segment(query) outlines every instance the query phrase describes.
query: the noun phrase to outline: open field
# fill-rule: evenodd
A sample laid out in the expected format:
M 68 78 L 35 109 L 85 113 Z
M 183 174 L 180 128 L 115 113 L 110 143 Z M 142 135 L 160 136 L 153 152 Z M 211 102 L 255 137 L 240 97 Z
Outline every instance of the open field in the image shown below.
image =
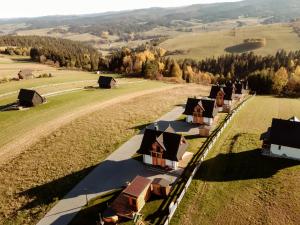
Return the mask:
M 172 90 L 154 93 L 117 104 L 112 105 L 77 119 L 57 130 L 50 135 L 41 139 L 21 154 L 9 162 L 0 166 L 0 196 L 1 202 L 7 202 L 0 206 L 0 223 L 5 224 L 33 224 L 43 216 L 53 205 L 57 200 L 61 198 L 96 165 L 129 138 L 138 132 L 142 125 L 146 124 L 156 119 L 171 109 L 176 105 L 185 101 L 187 96 L 203 95 L 207 95 L 209 87 L 205 87 L 197 85 L 186 85 Z M 151 86 L 151 82 L 141 85 L 143 88 Z M 73 99 L 78 96 L 73 94 Z M 153 82 L 156 86 L 158 82 Z
M 193 225 L 198 224 L 299 224 L 300 218 L 300 182 L 300 163 L 292 160 L 282 159 L 276 159 L 265 157 L 260 154 L 261 141 L 259 141 L 260 134 L 265 131 L 270 124 L 273 117 L 288 119 L 290 117 L 294 115 L 300 117 L 300 101 L 297 99 L 291 99 L 268 97 L 256 97 L 250 100 L 234 119 L 226 131 L 221 137 L 207 158 L 202 165 L 198 173 L 192 183 L 179 208 L 178 208 L 172 221 L 172 225 L 181 224 Z
M 292 28 L 285 24 L 276 24 L 274 25 L 262 25 L 238 28 L 234 30 L 233 29 L 216 31 L 211 32 L 193 33 L 177 36 L 162 43 L 160 46 L 168 50 L 183 50 L 187 51 L 187 54 L 173 56 L 177 58 L 187 58 L 202 59 L 208 57 L 219 56 L 226 53 L 225 48 L 231 47 L 243 43 L 244 39 L 253 38 L 266 38 L 267 42 L 265 47 L 253 51 L 259 55 L 275 54 L 278 49 L 284 49 L 288 51 L 300 49 L 300 38 L 294 33 Z
M 22 111 L 10 111 L 0 113 L 0 124 L 2 131 L 0 134 L 0 153 L 2 160 L 5 154 L 9 156 L 15 152 L 20 152 L 21 149 L 29 145 L 42 135 L 46 135 L 60 126 L 69 122 L 70 122 L 77 117 L 96 110 L 110 103 L 106 101 L 110 100 L 115 103 L 141 95 L 146 94 L 147 91 L 154 92 L 158 91 L 161 87 L 162 89 L 175 87 L 173 85 L 169 85 L 161 82 L 150 81 L 130 83 L 121 85 L 117 88 L 112 90 L 103 90 L 99 89 L 91 90 L 83 90 L 52 97 L 48 97 L 48 101 L 47 103 L 31 109 Z M 32 138 L 34 135 L 36 138 Z

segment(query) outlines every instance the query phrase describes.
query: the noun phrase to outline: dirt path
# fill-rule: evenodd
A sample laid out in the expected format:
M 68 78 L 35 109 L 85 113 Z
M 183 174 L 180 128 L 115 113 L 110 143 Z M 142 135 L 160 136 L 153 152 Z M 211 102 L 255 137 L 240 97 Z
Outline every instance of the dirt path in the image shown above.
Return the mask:
M 117 97 L 113 99 L 96 104 L 87 105 L 76 110 L 77 111 L 67 113 L 56 119 L 50 121 L 44 124 L 38 126 L 32 130 L 19 137 L 12 142 L 5 145 L 0 148 L 0 164 L 10 159 L 19 154 L 25 150 L 30 146 L 35 143 L 41 138 L 46 136 L 50 134 L 57 129 L 84 115 L 91 113 L 104 108 L 108 106 L 132 99 L 138 97 L 156 92 L 159 92 L 175 88 L 185 86 L 183 85 L 172 85 L 166 87 L 148 90 L 142 91 L 137 92 Z

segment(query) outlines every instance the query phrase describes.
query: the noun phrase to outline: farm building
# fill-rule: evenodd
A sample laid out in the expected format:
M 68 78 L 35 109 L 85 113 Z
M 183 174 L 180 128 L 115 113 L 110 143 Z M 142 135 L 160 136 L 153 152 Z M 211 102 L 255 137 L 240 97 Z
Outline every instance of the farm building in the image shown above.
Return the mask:
M 133 213 L 139 212 L 144 206 L 146 202 L 147 202 L 151 195 L 151 186 L 152 180 L 141 176 L 138 176 L 134 178 L 134 179 L 122 192 L 114 201 L 111 205 L 111 209 L 120 217 L 123 217 L 131 219 L 133 218 Z
M 174 169 L 174 170 L 178 169 L 178 163 L 182 160 L 188 146 L 187 142 L 183 136 L 179 134 L 176 134 L 174 130 L 170 126 L 164 131 L 160 131 L 157 129 L 146 129 L 143 138 L 140 149 L 139 148 L 138 153 L 143 155 L 143 163 L 161 167 L 165 169 Z
M 25 70 L 20 70 L 18 74 L 18 78 L 21 79 L 30 79 L 34 78 L 33 71 L 32 69 L 23 69 Z
M 45 102 L 47 100 L 43 97 L 37 92 L 35 90 L 21 89 L 18 96 L 19 104 L 20 106 L 27 107 L 31 107 L 36 106 Z
M 163 197 L 167 197 L 170 193 L 171 189 L 171 182 L 163 178 L 156 178 L 152 181 L 151 188 L 151 192 L 156 195 Z
M 261 140 L 263 140 L 263 144 L 262 148 L 263 148 L 265 154 L 272 156 L 286 157 L 289 158 L 296 159 L 300 160 L 300 140 L 299 136 L 300 132 L 300 123 L 298 118 L 293 117 L 288 120 L 277 119 L 273 119 L 271 127 L 266 132 L 261 135 Z
M 218 114 L 218 110 L 215 99 L 206 99 L 188 98 L 186 105 L 185 110 L 183 114 L 187 116 L 186 118 L 186 122 L 190 123 L 201 124 L 205 124 L 212 125 L 214 120 L 214 117 Z
M 112 77 L 104 76 L 100 76 L 98 80 L 99 87 L 105 89 L 110 89 L 114 87 L 116 87 L 117 83 L 115 79 Z
M 209 98 L 217 100 L 216 101 L 216 103 L 219 108 L 219 111 L 229 112 L 231 108 L 232 102 L 233 99 L 232 99 L 234 92 L 234 86 L 232 85 L 231 87 L 229 86 L 213 85 L 210 93 Z

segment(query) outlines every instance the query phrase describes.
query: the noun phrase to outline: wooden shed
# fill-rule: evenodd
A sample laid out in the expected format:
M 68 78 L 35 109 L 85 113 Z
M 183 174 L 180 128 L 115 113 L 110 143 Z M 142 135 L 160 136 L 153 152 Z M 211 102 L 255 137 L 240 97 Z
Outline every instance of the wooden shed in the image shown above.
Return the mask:
M 110 89 L 116 87 L 117 83 L 117 82 L 113 77 L 105 76 L 100 76 L 98 80 L 99 87 L 105 89 Z
M 20 70 L 18 74 L 18 78 L 21 79 L 30 79 L 34 78 L 33 71 L 32 69 L 23 69 L 25 70 Z
M 212 127 L 213 126 L 207 125 L 202 125 L 200 126 L 199 127 L 199 135 L 202 137 L 209 137 L 211 133 Z
M 21 89 L 18 96 L 19 104 L 20 106 L 27 107 L 33 107 L 43 103 L 47 100 L 43 97 L 37 92 L 35 90 Z
M 163 197 L 167 197 L 170 194 L 171 190 L 171 182 L 163 178 L 155 178 L 152 183 L 151 186 L 152 193 L 159 196 Z

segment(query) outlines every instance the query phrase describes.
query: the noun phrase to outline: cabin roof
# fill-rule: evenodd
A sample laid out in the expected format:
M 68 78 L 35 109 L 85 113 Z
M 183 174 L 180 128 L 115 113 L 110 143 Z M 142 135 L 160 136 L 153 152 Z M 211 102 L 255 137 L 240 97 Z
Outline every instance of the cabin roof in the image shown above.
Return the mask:
M 106 85 L 110 85 L 111 83 L 111 81 L 115 81 L 116 83 L 116 81 L 113 77 L 105 76 L 99 76 L 98 83 L 101 84 Z
M 211 88 L 211 89 L 210 93 L 209 98 L 216 99 L 218 93 L 221 89 L 222 87 L 223 89 L 223 86 L 217 85 L 213 85 Z
M 233 86 L 229 87 L 231 86 L 227 86 L 223 88 L 223 90 L 225 93 L 224 100 L 232 100 L 232 96 L 234 92 L 234 87 Z
M 239 82 L 235 84 L 235 94 L 242 94 L 243 86 L 244 85 L 240 82 Z
M 136 176 L 133 181 L 124 189 L 123 193 L 137 198 L 138 197 L 142 194 L 145 189 L 150 185 L 152 181 L 150 179 L 140 176 Z
M 300 122 L 296 121 L 288 120 L 277 119 L 273 119 L 271 128 L 270 129 L 270 143 L 283 146 L 296 148 L 300 148 Z
M 141 145 L 139 151 L 138 149 L 138 153 L 142 154 L 151 155 L 152 144 L 156 142 L 157 142 L 163 147 L 165 151 L 164 154 L 164 158 L 173 161 L 178 161 L 181 159 L 185 152 L 187 147 L 187 142 L 183 143 L 181 143 L 182 138 L 185 138 L 181 135 L 176 133 L 171 131 L 171 132 L 167 130 L 163 131 L 152 129 L 147 128 L 145 131 Z
M 32 101 L 34 96 L 34 95 L 38 95 L 41 99 L 43 102 L 43 97 L 37 92 L 34 90 L 24 89 L 20 89 L 18 97 L 19 100 L 28 101 Z
M 168 187 L 170 186 L 172 182 L 169 181 L 169 180 L 162 178 L 155 178 L 152 182 L 152 184 L 157 184 L 161 186 L 162 187 Z
M 200 102 L 203 108 L 204 108 L 203 117 L 212 118 L 214 118 L 216 115 L 215 104 L 215 100 L 213 99 L 204 99 L 188 98 L 186 105 L 185 110 L 183 114 L 186 115 L 193 115 L 194 110 L 196 106 L 197 106 Z

